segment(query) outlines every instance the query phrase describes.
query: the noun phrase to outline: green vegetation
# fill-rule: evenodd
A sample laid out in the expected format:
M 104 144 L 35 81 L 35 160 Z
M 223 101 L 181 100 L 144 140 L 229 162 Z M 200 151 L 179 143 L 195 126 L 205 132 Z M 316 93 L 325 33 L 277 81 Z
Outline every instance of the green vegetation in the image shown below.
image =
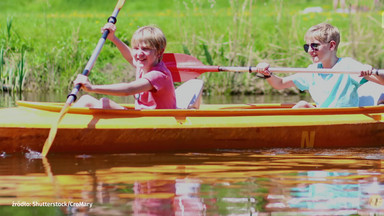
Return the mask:
M 370 8 L 368 1 L 360 1 L 365 3 L 357 13 L 335 13 L 332 8 L 332 1 L 310 0 L 183 0 L 165 0 L 151 1 L 131 0 L 126 2 L 118 17 L 118 36 L 128 43 L 133 32 L 140 26 L 154 24 L 160 27 L 166 35 L 168 40 L 167 52 L 182 53 L 193 55 L 208 65 L 241 66 L 255 65 L 261 61 L 265 61 L 276 67 L 305 67 L 311 62 L 302 49 L 304 32 L 311 26 L 323 22 L 328 22 L 338 27 L 343 35 L 339 49 L 339 56 L 350 56 L 362 62 L 372 65 L 376 68 L 383 68 L 384 47 L 381 11 L 377 8 Z M 101 0 L 34 0 L 30 1 L 14 0 L 1 0 L 0 5 L 0 86 L 2 90 L 25 91 L 67 91 L 72 88 L 71 82 L 77 74 L 81 73 L 100 37 L 100 28 L 111 14 L 116 2 Z M 258 94 L 276 92 L 253 74 L 232 72 L 230 73 L 206 73 L 199 78 L 205 79 L 205 92 L 213 94 Z M 131 66 L 126 63 L 112 43 L 107 41 L 90 75 L 94 83 L 107 83 L 134 80 Z M 301 13 L 306 7 L 322 7 L 323 13 Z

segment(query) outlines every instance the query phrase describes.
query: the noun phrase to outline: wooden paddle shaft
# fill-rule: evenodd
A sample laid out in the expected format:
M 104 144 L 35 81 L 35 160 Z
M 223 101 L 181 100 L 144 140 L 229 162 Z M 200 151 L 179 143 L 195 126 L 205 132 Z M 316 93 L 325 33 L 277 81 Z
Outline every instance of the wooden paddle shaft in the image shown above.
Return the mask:
M 336 74 L 360 74 L 361 72 L 362 71 L 356 69 L 352 70 L 345 70 L 325 69 L 319 69 L 299 68 L 269 68 L 269 71 L 275 73 L 324 73 L 331 74 L 329 73 Z M 218 71 L 229 72 L 256 72 L 256 67 L 220 67 L 219 66 Z M 384 70 L 382 69 L 373 69 L 373 74 L 378 75 L 384 75 Z
M 198 65 L 200 66 L 177 66 L 177 70 L 179 71 L 186 72 L 196 72 L 200 73 L 209 72 L 256 72 L 256 67 L 245 67 L 227 66 L 229 67 L 221 66 L 208 66 L 204 65 L 202 66 Z M 269 72 L 270 71 L 274 73 L 319 73 L 346 74 L 359 74 L 362 72 L 359 70 L 346 70 L 324 69 L 318 69 L 298 68 L 269 68 Z M 373 69 L 373 74 L 378 75 L 384 75 L 384 69 Z
M 251 67 L 221 66 L 214 66 L 204 65 L 201 61 L 194 57 L 189 55 L 178 53 L 164 53 L 163 60 L 169 70 L 171 71 L 174 82 L 183 82 L 188 80 L 193 79 L 206 72 L 256 72 L 256 67 Z M 322 69 L 296 68 L 269 68 L 270 71 L 276 73 L 316 73 L 349 74 L 355 74 L 360 75 L 361 71 L 357 69 L 349 70 Z M 373 74 L 378 75 L 384 75 L 384 69 L 373 69 Z

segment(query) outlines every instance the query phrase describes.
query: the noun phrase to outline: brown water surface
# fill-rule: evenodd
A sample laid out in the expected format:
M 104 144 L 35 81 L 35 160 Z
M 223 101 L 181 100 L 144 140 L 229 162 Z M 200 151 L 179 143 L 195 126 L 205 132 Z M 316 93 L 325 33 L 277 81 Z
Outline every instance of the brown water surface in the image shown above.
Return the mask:
M 269 149 L 271 150 L 236 151 L 192 153 L 143 154 L 104 155 L 51 155 L 45 160 L 35 158 L 36 152 L 23 155 L 3 155 L 0 159 L 0 213 L 18 212 L 28 208 L 37 211 L 37 215 L 54 215 L 84 213 L 88 215 L 257 215 L 264 215 L 340 215 L 384 213 L 383 199 L 384 195 L 383 156 L 381 149 L 317 150 L 289 149 Z M 23 206 L 43 206 L 41 207 L 21 207 Z

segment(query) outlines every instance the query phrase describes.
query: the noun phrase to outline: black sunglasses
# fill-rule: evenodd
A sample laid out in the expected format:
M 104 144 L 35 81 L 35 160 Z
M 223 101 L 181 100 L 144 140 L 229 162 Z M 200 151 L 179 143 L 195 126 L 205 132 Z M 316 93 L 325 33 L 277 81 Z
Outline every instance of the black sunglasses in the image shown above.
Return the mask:
M 318 43 L 313 43 L 309 44 L 304 44 L 303 48 L 304 47 L 305 52 L 308 52 L 310 46 L 312 49 L 312 50 L 317 51 L 318 51 L 318 47 L 322 44 Z

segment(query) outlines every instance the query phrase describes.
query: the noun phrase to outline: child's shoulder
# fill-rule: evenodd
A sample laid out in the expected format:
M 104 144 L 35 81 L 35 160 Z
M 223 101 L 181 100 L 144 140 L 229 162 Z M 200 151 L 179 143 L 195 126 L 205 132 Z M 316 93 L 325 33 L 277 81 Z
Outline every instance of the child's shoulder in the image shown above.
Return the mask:
M 349 68 L 353 69 L 357 67 L 359 67 L 363 64 L 362 63 L 350 57 L 343 57 L 342 59 L 341 57 L 337 65 L 338 67 Z
M 341 57 L 340 60 L 340 62 L 349 63 L 361 63 L 356 60 L 350 57 Z

